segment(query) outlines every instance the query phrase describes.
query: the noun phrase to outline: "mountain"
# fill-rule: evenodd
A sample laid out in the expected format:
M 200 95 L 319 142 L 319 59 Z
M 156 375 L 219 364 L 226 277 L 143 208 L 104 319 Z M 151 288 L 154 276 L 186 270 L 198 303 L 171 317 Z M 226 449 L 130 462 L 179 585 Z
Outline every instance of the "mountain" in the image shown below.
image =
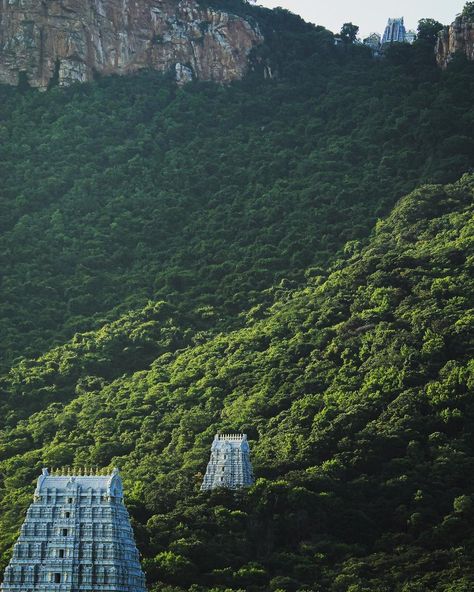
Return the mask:
M 124 0 L 24 0 L 20 2 L 4 2 L 0 4 L 0 82 L 15 85 L 22 81 L 36 88 L 45 89 L 52 84 L 68 85 L 74 82 L 89 81 L 99 75 L 130 73 L 145 68 L 166 72 L 172 69 L 180 82 L 194 78 L 224 82 L 241 78 L 249 68 L 249 58 L 253 49 L 263 42 L 263 37 L 257 25 L 241 17 L 200 4 L 195 0 Z
M 0 194 L 0 366 L 6 369 L 20 357 L 34 357 L 70 339 L 75 333 L 91 330 L 151 301 L 165 300 L 181 311 L 201 331 L 217 331 L 240 325 L 247 310 L 271 301 L 279 283 L 302 282 L 308 268 L 326 267 L 347 241 L 364 239 L 379 216 L 386 214 L 399 198 L 421 183 L 453 181 L 474 164 L 472 105 L 474 70 L 471 63 L 455 65 L 444 73 L 436 67 L 432 47 L 406 46 L 403 56 L 395 46 L 384 62 L 374 61 L 364 47 L 334 47 L 331 34 L 283 11 L 267 12 L 261 26 L 276 32 L 267 36 L 266 59 L 278 77 L 266 80 L 257 70 L 243 81 L 226 86 L 196 83 L 180 88 L 160 73 L 147 72 L 125 77 L 105 77 L 93 83 L 41 92 L 1 86 L 0 131 Z
M 436 49 L 437 62 L 441 67 L 445 68 L 454 57 L 462 55 L 467 57 L 470 60 L 474 60 L 474 3 L 468 2 L 463 11 L 450 26 L 446 27 L 440 32 Z
M 178 85 L 172 60 L 170 73 L 147 68 L 124 76 L 87 74 L 94 80 L 68 86 L 58 70 L 35 89 L 31 74 L 0 89 L 0 572 L 6 564 L 42 466 L 120 466 L 150 592 L 469 592 L 474 578 L 472 353 L 474 140 L 474 63 L 461 54 L 440 69 L 435 62 L 434 35 L 384 49 L 383 60 L 347 37 L 336 47 L 333 34 L 281 9 L 270 11 L 236 0 L 201 0 L 195 11 L 210 11 L 261 36 L 245 60 L 245 75 L 225 85 L 198 79 Z M 257 482 L 250 490 L 200 492 L 199 487 L 215 431 L 248 433 Z M 79 4 L 55 24 L 89 35 L 91 30 L 75 15 L 89 5 Z M 2 4 L 34 30 L 34 19 L 21 19 L 32 4 L 26 1 Z M 108 27 L 96 6 L 87 19 Z M 71 1 L 45 3 L 44 10 L 62 10 Z M 185 6 L 165 0 L 162 7 Z
M 246 327 L 207 339 L 186 337 L 186 322 L 164 305 L 154 305 L 82 337 L 10 372 L 1 385 L 12 407 L 24 408 L 42 397 L 44 409 L 19 422 L 11 411 L 1 439 L 1 538 L 3 550 L 11 544 L 19 523 L 19 509 L 29 502 L 31 483 L 42 465 L 101 465 L 119 462 L 127 482 L 128 498 L 152 590 L 362 590 L 468 590 L 474 571 L 471 549 L 474 480 L 473 463 L 472 340 L 474 177 L 469 174 L 453 185 L 421 187 L 400 201 L 388 218 L 379 222 L 367 245 L 351 243 L 328 275 L 312 275 L 302 289 L 281 289 L 273 305 L 248 318 Z M 199 484 L 215 430 L 245 430 L 250 436 L 258 483 L 238 496 L 225 491 L 200 493 Z M 152 366 L 136 373 L 127 369 L 127 353 L 139 346 L 155 348 Z

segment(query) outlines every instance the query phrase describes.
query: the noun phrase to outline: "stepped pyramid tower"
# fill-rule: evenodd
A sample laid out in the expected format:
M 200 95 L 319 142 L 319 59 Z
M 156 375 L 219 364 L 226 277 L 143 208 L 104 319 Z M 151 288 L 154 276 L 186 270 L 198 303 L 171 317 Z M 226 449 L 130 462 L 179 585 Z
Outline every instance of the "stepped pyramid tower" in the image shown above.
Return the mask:
M 6 569 L 1 590 L 5 592 L 145 592 L 145 580 L 140 566 L 138 552 L 135 545 L 127 511 L 124 505 L 122 481 L 117 469 L 107 476 L 94 474 L 90 471 L 50 473 L 45 468 L 39 478 L 33 502 L 28 511 L 10 563 Z
M 251 486 L 254 482 L 253 470 L 250 459 L 250 451 L 246 434 L 217 434 L 214 439 L 211 449 L 211 456 L 201 488 L 203 490 L 208 490 L 223 487 L 234 489 Z

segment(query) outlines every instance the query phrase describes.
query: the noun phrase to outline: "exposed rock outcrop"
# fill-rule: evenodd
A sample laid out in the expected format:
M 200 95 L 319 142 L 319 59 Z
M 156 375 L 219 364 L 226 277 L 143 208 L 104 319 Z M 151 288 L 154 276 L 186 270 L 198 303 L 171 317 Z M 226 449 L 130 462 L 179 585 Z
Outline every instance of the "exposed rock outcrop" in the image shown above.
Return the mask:
M 474 60 L 474 24 L 471 20 L 464 16 L 458 16 L 451 25 L 440 32 L 436 49 L 436 54 L 438 65 L 445 69 L 455 54 L 459 53 L 464 54 L 469 60 Z
M 124 74 L 147 68 L 163 71 L 174 71 L 179 82 L 185 82 L 194 77 L 203 80 L 226 82 L 241 78 L 248 69 L 250 51 L 264 40 L 257 26 L 237 16 L 221 11 L 200 6 L 196 0 L 0 0 L 0 82 L 16 85 L 21 77 L 26 77 L 31 86 L 45 89 L 54 80 L 63 85 L 91 80 L 95 74 Z

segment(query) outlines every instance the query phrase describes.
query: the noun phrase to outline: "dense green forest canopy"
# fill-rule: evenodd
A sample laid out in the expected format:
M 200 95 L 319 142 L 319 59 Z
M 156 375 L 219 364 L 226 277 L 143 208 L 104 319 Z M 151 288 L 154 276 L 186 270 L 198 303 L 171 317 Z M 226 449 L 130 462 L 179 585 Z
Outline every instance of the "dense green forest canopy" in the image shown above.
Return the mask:
M 346 241 L 364 238 L 378 217 L 388 212 L 398 198 L 422 182 L 447 182 L 456 179 L 473 164 L 473 64 L 461 63 L 442 74 L 435 67 L 432 49 L 422 44 L 393 49 L 384 61 L 373 60 L 365 47 L 334 48 L 331 34 L 281 10 L 276 12 L 260 10 L 274 34 L 256 57 L 255 72 L 244 81 L 226 87 L 195 83 L 180 89 L 158 74 L 146 73 L 128 78 L 109 78 L 67 89 L 54 88 L 46 93 L 0 87 L 0 356 L 4 368 L 20 357 L 37 355 L 71 337 L 75 332 L 92 329 L 148 302 L 164 299 L 193 318 L 193 324 L 203 330 L 238 326 L 246 309 L 272 300 L 266 290 L 284 281 L 301 282 L 308 267 L 326 266 Z M 270 81 L 260 74 L 263 59 L 278 76 Z
M 197 82 L 179 89 L 171 79 L 150 72 L 40 93 L 27 88 L 0 88 L 0 571 L 6 565 L 41 466 L 120 466 L 126 481 L 127 498 L 151 591 L 469 592 L 474 575 L 473 346 L 473 262 L 474 65 L 459 57 L 443 72 L 436 68 L 430 34 L 411 45 L 394 44 L 379 61 L 358 45 L 334 46 L 332 34 L 282 10 L 269 11 L 235 0 L 211 1 L 257 20 L 267 36 L 246 79 L 225 87 Z M 198 488 L 216 430 L 245 431 L 250 439 L 258 482 L 249 491 L 201 493 Z
M 474 176 L 470 175 L 451 186 L 425 186 L 402 200 L 388 218 L 380 223 L 366 248 L 352 242 L 329 276 L 312 276 L 302 290 L 281 289 L 275 303 L 256 318 L 249 314 L 246 327 L 172 352 L 171 341 L 184 338 L 180 320 L 164 305 L 153 306 L 80 338 L 9 374 L 2 387 L 21 403 L 47 393 L 50 402 L 42 410 L 5 428 L 1 434 L 0 470 L 2 474 L 0 543 L 5 551 L 13 543 L 19 523 L 18 507 L 25 509 L 31 498 L 31 484 L 42 465 L 121 465 L 126 481 L 128 499 L 152 591 L 210 590 L 415 591 L 423 590 L 467 592 L 474 572 L 472 559 L 474 471 L 472 438 L 474 369 L 473 364 L 474 228 L 473 219 Z M 213 434 L 217 430 L 245 430 L 251 438 L 257 482 L 248 492 L 198 493 Z M 162 342 L 150 369 L 113 378 L 114 369 L 123 367 L 123 347 L 139 339 Z M 64 393 L 75 393 L 73 400 L 64 401 Z

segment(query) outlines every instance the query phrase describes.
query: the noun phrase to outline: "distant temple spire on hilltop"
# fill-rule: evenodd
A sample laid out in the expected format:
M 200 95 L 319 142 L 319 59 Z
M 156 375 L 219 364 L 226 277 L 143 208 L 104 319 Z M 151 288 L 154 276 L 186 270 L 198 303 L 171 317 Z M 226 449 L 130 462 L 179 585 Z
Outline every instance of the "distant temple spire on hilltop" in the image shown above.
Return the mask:
M 383 36 L 378 35 L 375 31 L 363 40 L 363 44 L 370 48 L 374 55 L 382 55 L 384 46 L 394 43 L 406 43 L 413 44 L 416 39 L 417 35 L 415 31 L 405 29 L 404 17 L 397 18 L 389 18 Z
M 375 32 L 371 32 L 370 35 L 363 39 L 363 44 L 370 48 L 375 54 L 376 51 L 377 53 L 380 48 L 381 42 L 381 35 Z
M 404 16 L 399 18 L 389 18 L 382 40 L 382 45 L 389 43 L 401 42 L 402 43 L 406 41 L 406 36 L 407 32 L 404 23 Z
M 221 487 L 226 487 L 232 489 L 237 489 L 251 486 L 254 482 L 253 470 L 250 459 L 250 450 L 246 434 L 216 434 L 211 449 L 211 456 L 201 488 L 203 490 L 209 490 Z

